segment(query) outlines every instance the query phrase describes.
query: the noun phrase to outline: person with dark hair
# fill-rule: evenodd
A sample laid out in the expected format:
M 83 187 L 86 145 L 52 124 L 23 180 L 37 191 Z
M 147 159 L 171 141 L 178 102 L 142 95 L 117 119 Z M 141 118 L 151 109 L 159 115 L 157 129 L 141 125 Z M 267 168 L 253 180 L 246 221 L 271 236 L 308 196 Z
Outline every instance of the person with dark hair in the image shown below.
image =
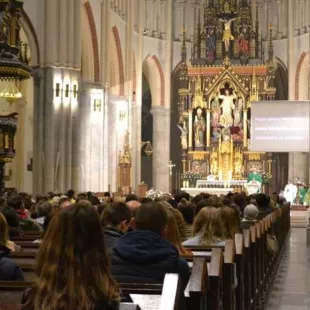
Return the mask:
M 195 215 L 195 210 L 196 206 L 192 203 L 188 202 L 184 199 L 185 200 L 181 200 L 180 204 L 178 205 L 178 209 L 181 213 L 185 221 L 186 229 L 186 237 L 189 238 L 192 234 L 192 227 Z
M 20 219 L 15 209 L 11 207 L 5 207 L 0 210 L 0 211 L 4 216 L 7 222 L 9 235 L 10 239 L 12 237 L 20 236 L 24 235 L 24 233 L 23 229 L 19 226 L 20 220 Z
M 7 205 L 6 202 L 7 202 L 6 199 L 7 198 L 1 197 L 0 198 L 0 212 L 1 210 L 1 209 Z
M 104 228 L 104 232 L 106 247 L 109 252 L 114 246 L 119 238 L 123 237 L 123 234 L 127 232 L 132 219 L 132 213 L 127 205 L 124 203 L 118 202 L 120 203 L 114 203 L 106 207 L 101 217 L 101 224 Z
M 8 226 L 5 218 L 1 212 L 0 215 L 0 281 L 23 281 L 24 279 L 22 272 L 20 268 L 14 261 L 9 258 L 9 254 L 14 248 L 15 244 L 9 241 L 8 234 Z
M 186 192 L 182 192 L 184 191 L 180 192 L 179 196 L 181 200 L 180 201 L 183 199 L 187 199 L 185 200 L 190 201 L 190 194 Z
M 247 204 L 246 198 L 243 193 L 238 193 L 234 195 L 232 199 L 233 199 L 233 202 L 237 205 L 238 205 L 239 208 L 241 213 L 243 213 L 243 211 Z
M 34 220 L 42 227 L 43 227 L 45 221 L 48 216 L 50 216 L 53 210 L 53 205 L 49 202 L 42 202 L 37 205 L 36 211 L 38 216 L 37 219 Z
M 209 205 L 208 200 L 204 199 L 201 200 L 196 204 L 195 213 L 197 215 L 199 214 L 200 210 Z
M 98 197 L 94 195 L 91 195 L 88 199 L 89 202 L 94 206 L 98 206 L 100 203 L 100 201 Z
M 234 241 L 235 235 L 235 234 L 240 232 L 240 221 L 241 221 L 239 213 L 237 209 L 231 205 L 229 206 L 223 206 L 219 208 L 224 228 L 224 235 L 225 239 L 233 239 Z
M 71 200 L 66 196 L 62 196 L 61 198 L 60 196 L 58 203 L 54 204 L 54 208 L 56 209 L 60 209 L 65 208 L 71 205 Z
M 14 196 L 8 200 L 7 205 L 15 209 L 20 219 L 19 226 L 25 231 L 40 231 L 41 229 L 40 225 L 28 218 L 27 214 L 25 213 L 23 201 L 21 197 L 19 196 Z
M 75 191 L 73 189 L 69 189 L 71 190 L 68 190 L 67 195 L 68 199 L 69 199 L 71 204 L 74 204 L 76 202 L 75 197 Z
M 115 310 L 119 308 L 119 290 L 109 271 L 109 262 L 106 253 L 104 240 L 98 215 L 89 202 L 85 201 L 81 201 L 73 206 L 58 211 L 53 217 L 46 234 L 42 242 L 37 256 L 36 279 L 32 288 L 26 291 L 22 299 L 22 310 L 53 310 L 57 309 L 76 310 L 94 309 L 95 310 Z
M 152 198 L 146 197 L 139 199 L 139 202 L 142 204 L 148 203 L 153 201 Z
M 112 264 L 112 273 L 119 282 L 133 282 L 162 283 L 166 273 L 178 273 L 182 281 L 182 287 L 185 289 L 189 280 L 190 271 L 186 261 L 179 257 L 179 252 L 171 243 L 166 240 L 168 217 L 165 207 L 158 203 L 153 201 L 141 205 L 138 209 L 134 221 L 135 230 L 126 234 L 120 238 L 113 249 L 111 262 Z
M 132 201 L 138 201 L 138 197 L 134 194 L 128 194 L 126 197 L 125 201 L 126 203 Z
M 100 217 L 101 217 L 101 216 L 105 209 L 108 205 L 105 201 L 101 202 L 97 207 L 97 212 Z
M 259 212 L 258 220 L 259 218 L 259 220 L 263 218 L 272 212 L 273 212 L 273 210 L 270 206 L 270 197 L 262 193 L 260 193 L 256 195 L 256 202 L 258 206 Z

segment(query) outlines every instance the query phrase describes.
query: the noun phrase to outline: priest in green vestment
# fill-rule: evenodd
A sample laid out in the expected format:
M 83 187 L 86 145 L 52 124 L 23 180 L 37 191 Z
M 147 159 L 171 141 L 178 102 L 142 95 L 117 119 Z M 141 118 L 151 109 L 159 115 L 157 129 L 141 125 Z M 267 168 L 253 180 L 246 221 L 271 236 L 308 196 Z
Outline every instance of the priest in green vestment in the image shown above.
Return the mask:
M 258 183 L 262 184 L 262 176 L 258 173 L 255 171 L 251 172 L 250 172 L 249 176 L 248 174 L 248 180 L 247 178 L 248 183 L 253 181 L 260 182 Z
M 263 182 L 261 174 L 258 173 L 256 169 L 257 168 L 253 168 L 253 169 L 249 174 L 247 180 L 247 184 L 249 185 L 247 188 L 249 196 L 251 194 L 253 194 L 260 193 L 261 191 L 262 184 Z M 259 184 L 258 185 L 257 189 L 253 188 L 250 189 L 250 184 L 251 182 L 255 182 Z

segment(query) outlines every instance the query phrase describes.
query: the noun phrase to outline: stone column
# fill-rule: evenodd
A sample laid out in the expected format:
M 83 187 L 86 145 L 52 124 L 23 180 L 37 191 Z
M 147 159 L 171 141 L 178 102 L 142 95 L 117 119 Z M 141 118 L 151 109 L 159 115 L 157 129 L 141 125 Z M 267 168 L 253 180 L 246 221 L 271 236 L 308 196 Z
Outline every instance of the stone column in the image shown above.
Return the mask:
M 300 17 L 299 10 L 300 4 L 300 0 L 297 0 L 295 4 L 295 14 L 292 16 L 295 16 L 295 35 L 298 36 L 299 34 L 300 29 L 299 27 Z M 289 8 L 290 6 L 290 2 L 293 2 L 289 0 L 288 3 Z
M 152 6 L 153 8 L 153 22 L 152 27 L 153 31 L 152 32 L 152 36 L 156 38 L 158 36 L 157 21 L 157 0 L 153 0 Z
M 152 108 L 151 112 L 153 116 L 153 146 L 154 150 L 153 157 L 153 184 L 154 188 L 164 192 L 169 192 L 169 172 L 170 150 L 170 109 L 164 108 L 166 107 L 157 106 Z
M 109 170 L 110 166 L 109 161 L 109 154 L 108 152 L 109 146 L 109 88 L 108 80 L 109 74 L 109 42 L 109 36 L 110 24 L 111 10 L 109 6 L 109 1 L 102 0 L 101 5 L 101 41 L 100 39 L 101 47 L 101 58 L 100 67 L 101 67 L 100 74 L 100 80 L 104 91 L 103 96 L 103 142 L 102 157 L 103 159 L 102 164 L 103 174 L 101 179 L 103 190 L 106 191 L 108 190 L 109 182 Z M 114 0 L 114 9 L 115 11 L 116 0 Z
M 161 39 L 165 39 L 166 37 L 166 33 L 165 29 L 166 23 L 165 12 L 166 14 L 166 6 L 167 2 L 166 0 L 162 0 L 161 3 L 161 30 L 160 37 Z
M 80 27 L 81 21 L 80 0 L 62 0 L 61 2 L 52 0 L 44 0 L 44 40 L 42 44 L 42 68 L 38 69 L 35 81 L 34 118 L 34 160 L 35 164 L 33 176 L 34 180 L 34 193 L 40 194 L 55 190 L 65 191 L 72 186 L 72 171 L 76 169 L 76 160 L 72 157 L 78 157 L 78 151 L 75 120 L 77 113 L 78 97 L 74 90 L 78 91 L 80 80 L 81 56 L 81 36 Z
M 145 0 L 139 0 L 139 4 L 138 17 L 139 20 L 138 25 L 138 46 L 136 54 L 136 62 L 135 60 L 136 68 L 136 91 L 134 103 L 135 125 L 135 129 L 133 133 L 132 139 L 133 143 L 132 150 L 133 182 L 133 186 L 136 186 L 141 183 L 141 158 L 142 124 L 142 84 L 143 46 L 143 29 L 144 31 L 146 21 L 144 20 L 146 7 L 145 6 Z M 137 189 L 134 187 L 135 191 Z
M 276 37 L 277 39 L 281 39 L 282 37 L 282 24 L 281 20 L 283 19 L 283 0 L 277 0 L 277 12 L 278 16 L 277 21 L 277 32 Z
M 294 6 L 293 1 L 288 0 L 288 8 L 287 12 L 288 14 L 287 18 L 288 22 L 288 77 L 289 85 L 288 94 L 289 100 L 295 100 L 295 55 L 294 32 Z M 289 153 L 289 180 L 293 182 L 294 182 L 294 153 Z M 295 31 L 296 33 L 296 28 Z

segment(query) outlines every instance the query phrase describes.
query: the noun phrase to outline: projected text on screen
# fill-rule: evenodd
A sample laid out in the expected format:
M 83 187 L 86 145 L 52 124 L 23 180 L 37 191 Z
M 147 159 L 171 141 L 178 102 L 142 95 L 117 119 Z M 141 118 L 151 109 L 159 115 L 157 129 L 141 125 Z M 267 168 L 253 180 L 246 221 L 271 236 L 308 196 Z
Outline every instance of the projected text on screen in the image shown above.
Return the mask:
M 261 102 L 253 103 L 251 113 L 252 117 L 251 124 L 251 151 L 278 152 L 305 152 L 309 151 L 309 102 L 269 101 L 271 102 Z

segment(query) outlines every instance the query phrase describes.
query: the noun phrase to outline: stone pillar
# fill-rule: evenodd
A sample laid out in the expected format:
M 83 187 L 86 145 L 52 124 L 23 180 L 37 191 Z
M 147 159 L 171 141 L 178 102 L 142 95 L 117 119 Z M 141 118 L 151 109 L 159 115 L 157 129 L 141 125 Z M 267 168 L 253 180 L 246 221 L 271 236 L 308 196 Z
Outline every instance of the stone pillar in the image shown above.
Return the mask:
M 152 108 L 151 112 L 153 116 L 153 147 L 154 151 L 153 156 L 153 184 L 154 188 L 164 192 L 169 192 L 169 173 L 170 151 L 170 109 L 164 108 L 166 107 L 157 106 Z
M 299 28 L 300 16 L 299 12 L 300 4 L 300 0 L 297 0 L 295 4 L 295 14 L 292 16 L 295 16 L 295 35 L 298 36 L 299 34 L 300 29 Z M 290 8 L 290 2 L 291 2 L 293 1 L 288 1 L 288 5 Z
M 136 51 L 136 59 L 135 63 L 136 67 L 136 91 L 135 98 L 133 102 L 133 118 L 135 121 L 135 126 L 132 126 L 132 139 L 133 143 L 132 148 L 132 177 L 133 187 L 135 190 L 141 182 L 141 159 L 142 125 L 142 75 L 143 67 L 142 69 L 143 61 L 143 31 L 145 27 L 145 19 L 144 21 L 145 13 L 145 0 L 139 0 L 138 23 L 138 47 Z
M 78 92 L 80 80 L 81 56 L 81 34 L 80 30 L 81 20 L 80 0 L 64 0 L 60 1 L 44 0 L 44 40 L 42 44 L 42 68 L 37 71 L 35 78 L 34 119 L 34 170 L 33 175 L 34 193 L 40 194 L 55 190 L 65 191 L 72 186 L 72 179 L 76 177 L 71 172 L 76 169 L 76 161 L 73 157 L 78 156 L 78 148 L 76 134 L 76 122 L 78 99 Z
M 288 94 L 289 100 L 295 100 L 295 59 L 294 30 L 294 6 L 293 1 L 288 0 L 288 5 L 287 15 L 288 25 L 288 73 L 289 89 Z M 294 176 L 295 178 L 294 171 L 294 153 L 289 153 L 289 180 L 293 182 L 294 182 Z M 295 31 L 296 33 L 296 28 Z
M 103 172 L 101 176 L 101 182 L 103 190 L 107 192 L 109 185 L 109 170 L 110 166 L 109 161 L 109 117 L 109 85 L 108 80 L 110 67 L 109 66 L 109 34 L 110 26 L 111 8 L 108 1 L 101 0 L 101 37 L 100 44 L 101 42 L 100 53 L 101 57 L 100 66 L 100 80 L 103 91 L 103 143 L 101 151 L 102 157 L 101 168 Z M 117 4 L 117 0 L 115 0 L 112 8 L 116 11 Z

